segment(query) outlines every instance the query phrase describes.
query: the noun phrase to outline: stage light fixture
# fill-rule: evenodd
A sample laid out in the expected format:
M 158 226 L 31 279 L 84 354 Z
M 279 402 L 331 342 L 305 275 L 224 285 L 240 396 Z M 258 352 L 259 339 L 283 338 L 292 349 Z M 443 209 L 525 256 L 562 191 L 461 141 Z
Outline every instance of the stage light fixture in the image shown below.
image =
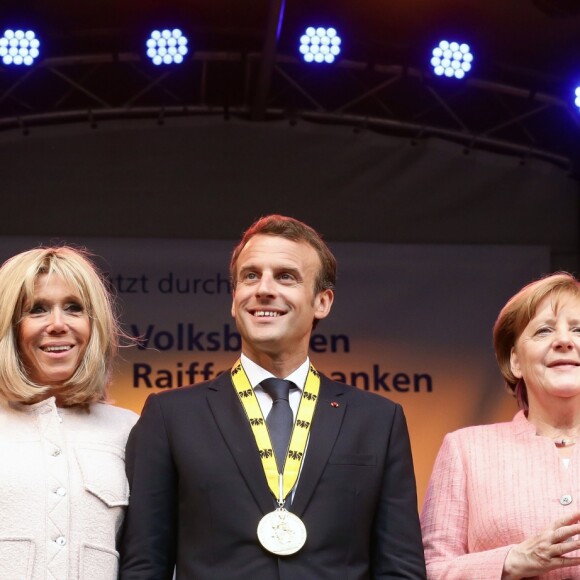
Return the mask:
M 465 43 L 451 42 L 446 40 L 442 40 L 437 47 L 434 48 L 432 52 L 431 64 L 434 72 L 437 76 L 445 76 L 449 78 L 463 79 L 472 67 L 473 55 L 470 51 L 469 45 Z
M 299 50 L 304 60 L 308 63 L 325 63 L 329 64 L 333 63 L 341 51 L 341 39 L 335 28 L 313 27 L 308 27 L 305 32 L 300 38 L 300 45 Z
M 575 102 L 576 108 L 577 106 L 580 111 L 580 86 L 578 86 L 575 90 Z
M 7 29 L 0 38 L 0 58 L 4 65 L 27 66 L 31 66 L 39 55 L 40 42 L 36 36 L 35 32 L 31 30 Z
M 146 43 L 147 51 L 147 55 L 155 65 L 160 65 L 179 64 L 183 62 L 185 56 L 188 52 L 188 40 L 180 29 L 176 28 L 172 30 L 166 29 L 153 31 Z

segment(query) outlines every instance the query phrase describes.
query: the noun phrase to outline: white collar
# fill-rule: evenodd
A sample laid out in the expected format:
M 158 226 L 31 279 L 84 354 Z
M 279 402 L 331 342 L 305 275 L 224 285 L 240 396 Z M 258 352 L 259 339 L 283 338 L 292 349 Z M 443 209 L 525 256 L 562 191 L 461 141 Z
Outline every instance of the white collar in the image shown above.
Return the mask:
M 255 388 L 263 380 L 267 378 L 274 377 L 274 375 L 261 367 L 242 353 L 240 357 L 243 368 L 253 388 Z M 302 391 L 308 374 L 310 363 L 308 356 L 305 361 L 295 370 L 291 374 L 284 378 L 291 381 Z

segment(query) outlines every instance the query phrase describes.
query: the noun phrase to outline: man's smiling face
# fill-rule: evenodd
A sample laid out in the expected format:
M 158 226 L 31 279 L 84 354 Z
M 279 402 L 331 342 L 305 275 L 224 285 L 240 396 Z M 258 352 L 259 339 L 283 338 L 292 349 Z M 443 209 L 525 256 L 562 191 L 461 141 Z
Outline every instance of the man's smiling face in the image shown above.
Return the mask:
M 328 316 L 334 294 L 328 289 L 315 295 L 315 282 L 321 267 L 320 259 L 314 248 L 305 242 L 295 242 L 279 236 L 258 234 L 250 239 L 240 253 L 237 263 L 237 282 L 231 310 L 242 338 L 243 352 L 254 360 L 259 360 L 261 354 L 276 357 L 291 355 L 306 358 L 313 321 Z

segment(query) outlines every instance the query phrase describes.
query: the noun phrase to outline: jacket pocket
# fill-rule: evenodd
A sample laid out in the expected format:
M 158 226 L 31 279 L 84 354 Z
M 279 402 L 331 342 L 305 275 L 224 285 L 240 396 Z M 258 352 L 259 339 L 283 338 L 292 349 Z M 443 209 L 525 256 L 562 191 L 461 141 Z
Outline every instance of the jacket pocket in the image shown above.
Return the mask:
M 117 551 L 86 543 L 82 545 L 81 552 L 79 578 L 83 580 L 117 580 L 119 569 L 119 555 Z
M 114 446 L 102 445 L 85 446 L 76 448 L 76 453 L 84 484 L 86 490 L 101 500 L 109 507 L 127 506 L 129 497 L 129 487 L 125 472 L 124 450 Z
M 31 539 L 25 538 L 0 538 L 0 578 L 3 580 L 29 580 L 32 576 L 32 572 L 34 560 L 34 543 Z
M 361 455 L 359 454 L 334 454 L 329 457 L 328 464 L 341 465 L 350 465 L 373 466 L 377 464 L 377 460 L 376 455 L 372 454 Z

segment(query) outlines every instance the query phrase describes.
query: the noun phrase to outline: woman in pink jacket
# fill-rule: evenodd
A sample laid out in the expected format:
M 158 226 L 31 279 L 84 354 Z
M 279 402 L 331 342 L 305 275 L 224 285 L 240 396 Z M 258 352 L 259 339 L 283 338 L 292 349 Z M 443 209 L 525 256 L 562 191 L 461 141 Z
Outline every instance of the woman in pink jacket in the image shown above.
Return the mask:
M 494 346 L 499 366 L 509 388 L 517 399 L 520 409 L 511 422 L 462 429 L 446 436 L 434 467 L 421 517 L 428 576 L 431 580 L 515 580 L 535 578 L 546 580 L 580 579 L 580 283 L 570 274 L 558 273 L 531 283 L 511 298 L 501 311 L 494 327 Z

